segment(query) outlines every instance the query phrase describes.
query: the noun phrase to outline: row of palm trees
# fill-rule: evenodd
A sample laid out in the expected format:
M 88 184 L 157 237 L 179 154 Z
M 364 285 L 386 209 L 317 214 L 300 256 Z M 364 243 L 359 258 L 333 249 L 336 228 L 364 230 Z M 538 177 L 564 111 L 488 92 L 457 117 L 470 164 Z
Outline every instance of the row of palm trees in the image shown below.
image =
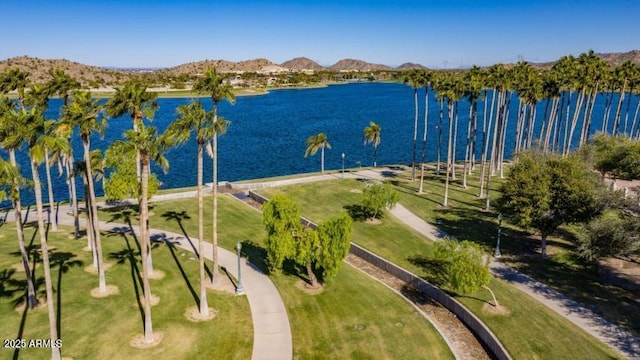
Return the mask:
M 606 100 L 599 131 L 616 136 L 625 136 L 640 140 L 640 126 L 639 122 L 640 100 L 631 110 L 631 102 L 634 92 L 640 91 L 640 66 L 628 61 L 613 69 L 592 51 L 575 56 L 564 56 L 548 70 L 537 69 L 522 61 L 510 67 L 499 64 L 483 69 L 475 67 L 465 71 L 434 71 L 415 69 L 407 72 L 402 80 L 413 88 L 414 106 L 412 157 L 412 181 L 416 181 L 417 163 L 421 164 L 420 186 L 418 191 L 423 192 L 424 168 L 429 112 L 429 91 L 433 91 L 440 106 L 436 172 L 440 175 L 443 124 L 445 117 L 448 122 L 448 137 L 445 170 L 445 189 L 443 207 L 448 205 L 449 182 L 456 179 L 456 151 L 460 118 L 459 103 L 466 100 L 469 106 L 468 114 L 462 118 L 466 126 L 466 137 L 462 175 L 462 187 L 466 189 L 467 177 L 479 163 L 481 171 L 478 197 L 486 199 L 486 209 L 490 207 L 489 196 L 491 176 L 499 173 L 503 178 L 505 154 L 507 147 L 507 125 L 512 119 L 512 102 L 517 101 L 517 112 L 515 116 L 516 135 L 511 138 L 513 152 L 516 157 L 519 152 L 535 147 L 545 152 L 556 152 L 565 156 L 576 146 L 584 146 L 593 130 L 594 109 L 598 96 Z M 417 152 L 419 105 L 418 92 L 424 88 L 424 116 L 421 159 L 417 161 Z M 483 106 L 481 124 L 478 118 L 478 106 Z M 540 104 L 544 104 L 544 111 L 540 111 Z
M 217 185 L 217 136 L 226 132 L 229 122 L 217 116 L 217 108 L 220 101 L 227 100 L 231 102 L 235 100 L 230 83 L 213 68 L 194 84 L 194 91 L 210 96 L 213 102 L 213 109 L 207 112 L 199 101 L 178 108 L 178 117 L 163 134 L 158 134 L 157 129 L 148 124 L 157 108 L 156 94 L 147 91 L 146 86 L 136 81 L 127 82 L 104 104 L 93 98 L 89 92 L 80 91 L 78 83 L 60 70 L 50 71 L 51 79 L 46 85 L 30 84 L 27 73 L 14 69 L 9 69 L 0 75 L 0 147 L 9 154 L 9 161 L 0 158 L 0 187 L 10 199 L 15 212 L 16 226 L 22 261 L 27 277 L 27 305 L 30 310 L 38 305 L 23 229 L 23 223 L 19 189 L 30 185 L 34 189 L 45 282 L 47 303 L 52 341 L 58 339 L 58 325 L 54 308 L 47 239 L 39 167 L 45 162 L 49 195 L 49 222 L 55 232 L 57 228 L 49 165 L 57 163 L 65 169 L 69 187 L 69 197 L 74 217 L 74 235 L 79 238 L 79 211 L 74 176 L 82 174 L 85 185 L 87 225 L 86 232 L 99 280 L 98 293 L 104 295 L 107 291 L 94 179 L 104 171 L 91 148 L 92 134 L 103 134 L 108 119 L 128 114 L 132 121 L 132 128 L 124 133 L 124 139 L 110 145 L 119 152 L 132 155 L 135 159 L 140 215 L 139 227 L 143 275 L 144 309 L 144 337 L 147 342 L 153 341 L 149 277 L 153 271 L 149 233 L 148 188 L 151 161 L 157 162 L 162 168 L 169 168 L 164 153 L 172 147 L 188 141 L 191 131 L 195 132 L 198 149 L 198 224 L 201 290 L 200 313 L 206 319 L 209 309 L 206 297 L 206 284 L 216 285 L 219 277 L 217 255 L 217 186 L 213 185 L 213 269 L 211 279 L 205 278 L 203 244 L 203 202 L 202 179 L 203 147 L 207 149 L 213 160 L 213 183 Z M 32 183 L 22 176 L 16 160 L 16 152 L 23 144 L 27 145 L 30 162 Z M 45 119 L 49 98 L 57 94 L 64 99 L 58 120 Z M 72 134 L 77 132 L 83 145 L 83 162 L 74 162 L 74 155 L 70 144 Z M 52 347 L 52 358 L 60 359 L 60 349 Z M 17 101 L 10 100 L 6 94 L 14 90 L 18 95 Z

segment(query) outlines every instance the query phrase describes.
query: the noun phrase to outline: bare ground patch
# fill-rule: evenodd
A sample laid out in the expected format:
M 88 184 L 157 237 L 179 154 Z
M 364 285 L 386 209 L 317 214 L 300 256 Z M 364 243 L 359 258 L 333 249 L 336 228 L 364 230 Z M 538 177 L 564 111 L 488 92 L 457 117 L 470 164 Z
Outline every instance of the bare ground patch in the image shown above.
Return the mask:
M 91 296 L 95 298 L 103 298 L 119 294 L 119 289 L 117 286 L 113 285 L 107 285 L 105 291 L 101 293 L 99 288 L 95 288 L 90 291 Z

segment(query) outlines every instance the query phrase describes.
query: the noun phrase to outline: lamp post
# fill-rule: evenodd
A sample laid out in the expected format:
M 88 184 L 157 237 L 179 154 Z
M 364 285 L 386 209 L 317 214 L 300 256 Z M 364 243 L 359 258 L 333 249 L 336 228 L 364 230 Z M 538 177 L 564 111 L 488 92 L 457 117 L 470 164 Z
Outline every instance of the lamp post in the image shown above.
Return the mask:
M 341 155 L 342 159 L 342 167 L 341 178 L 344 178 L 344 166 L 345 154 L 343 151 Z
M 241 252 L 242 246 L 240 242 L 236 242 L 236 246 L 238 258 L 238 282 L 236 290 L 236 295 L 240 295 L 244 294 L 244 289 L 242 284 L 241 271 Z
M 501 232 L 501 223 L 503 219 L 503 217 L 502 213 L 499 213 L 498 216 L 498 221 L 497 238 L 496 247 L 494 253 L 494 257 L 498 258 L 499 257 L 501 256 L 500 246 Z

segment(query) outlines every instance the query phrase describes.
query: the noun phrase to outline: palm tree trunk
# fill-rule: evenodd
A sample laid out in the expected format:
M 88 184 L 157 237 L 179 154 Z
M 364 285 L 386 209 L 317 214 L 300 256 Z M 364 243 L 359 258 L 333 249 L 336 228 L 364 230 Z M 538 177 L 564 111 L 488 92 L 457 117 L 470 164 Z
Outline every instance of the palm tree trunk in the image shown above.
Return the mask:
M 580 93 L 577 98 L 572 121 L 568 136 L 568 140 L 565 144 L 565 148 L 563 154 L 565 156 L 567 156 L 572 146 L 572 141 L 575 130 L 581 110 L 583 101 L 584 103 L 585 90 L 583 87 Z
M 630 108 L 631 100 L 633 96 L 633 88 L 634 90 L 633 83 L 632 84 L 629 90 L 628 95 L 627 103 L 625 113 L 625 119 L 624 124 L 623 133 L 626 133 L 628 128 L 629 112 Z
M 425 166 L 426 148 L 427 137 L 428 121 L 428 109 L 429 105 L 428 98 L 428 84 L 425 88 L 425 106 L 424 125 L 423 138 L 421 154 L 421 166 L 420 183 L 418 193 L 423 193 L 424 175 Z
M 324 143 L 321 148 L 321 173 L 324 174 L 324 147 L 325 149 Z
M 86 168 L 89 193 L 89 198 L 91 206 L 90 213 L 91 224 L 94 234 L 95 245 L 99 278 L 99 292 L 102 293 L 106 292 L 106 282 L 102 250 L 97 205 L 95 199 L 95 195 L 91 165 L 90 146 L 89 138 L 86 135 L 83 139 L 85 164 Z M 87 228 L 90 226 L 87 223 Z
M 493 115 L 493 109 L 495 98 L 496 93 L 495 88 L 492 92 L 491 110 L 491 114 L 487 124 L 487 97 L 485 93 L 485 104 L 483 116 L 484 116 L 483 123 L 483 144 L 481 156 L 481 171 L 478 197 L 483 199 L 484 195 L 484 177 L 486 169 L 486 159 L 488 152 L 489 137 Z
M 449 130 L 449 136 L 447 152 L 447 163 L 446 170 L 445 187 L 444 194 L 443 207 L 448 207 L 448 195 L 450 175 L 452 164 L 452 138 L 454 123 L 454 106 L 451 100 L 448 100 L 448 104 Z
M 92 266 L 97 272 L 98 268 L 98 260 L 95 243 L 95 233 L 94 229 L 92 225 L 91 210 L 90 198 L 88 186 L 88 181 L 85 173 L 83 178 L 85 194 L 85 204 L 86 226 L 86 232 L 87 236 L 88 248 L 92 254 Z
M 413 182 L 415 181 L 416 159 L 416 145 L 417 141 L 418 121 L 419 112 L 418 107 L 418 101 L 417 88 L 414 88 L 414 101 L 415 107 L 414 105 L 415 110 L 414 123 L 413 142 L 412 151 L 412 164 L 411 181 Z
M 614 123 L 612 131 L 612 136 L 616 136 L 618 132 L 618 129 L 620 121 L 620 114 L 623 101 L 624 101 L 626 88 L 627 80 L 625 77 L 623 84 L 623 86 L 621 90 L 614 120 Z
M 12 205 L 14 208 L 14 216 L 16 225 L 16 229 L 21 257 L 22 264 L 25 271 L 27 286 L 27 304 L 29 309 L 35 308 L 39 303 L 38 299 L 37 299 L 29 261 L 29 255 L 26 248 L 26 244 L 24 236 L 22 214 L 20 196 L 19 198 L 19 192 L 16 197 L 11 197 L 12 201 Z M 10 162 L 12 166 L 17 167 L 17 165 L 14 148 L 9 150 Z
M 451 179 L 456 181 L 456 167 L 455 169 L 456 160 L 457 135 L 459 115 L 458 112 L 458 101 L 455 101 L 453 107 L 454 105 L 454 111 L 453 109 L 454 114 L 453 119 L 454 117 L 453 132 L 453 145 L 451 153 L 451 159 L 450 163 L 451 169 Z
M 75 179 L 72 175 L 72 165 L 74 161 L 73 154 L 71 149 L 65 163 L 65 169 L 68 182 L 69 180 L 70 196 L 70 200 L 74 222 L 74 236 L 77 240 L 80 236 L 79 223 L 79 216 L 77 196 L 77 189 Z
M 143 275 L 142 277 L 144 297 L 143 305 L 144 311 L 144 337 L 146 342 L 149 343 L 153 341 L 153 333 L 151 313 L 151 294 L 149 278 L 148 259 L 148 251 L 150 243 L 150 238 L 148 228 L 148 202 L 147 198 L 148 192 L 149 170 L 148 172 L 149 162 L 148 156 L 140 154 L 141 172 L 141 192 L 139 201 L 140 205 L 140 224 L 141 246 L 141 252 Z
M 203 225 L 204 221 L 202 188 L 203 178 L 203 143 L 198 140 L 197 167 L 197 187 L 198 209 L 198 251 L 199 265 L 200 287 L 200 315 L 206 318 L 209 314 L 207 295 L 205 270 L 204 251 L 204 232 Z
M 219 264 L 218 259 L 218 203 L 217 198 L 218 194 L 217 169 L 217 133 L 215 133 L 212 140 L 213 144 L 212 146 L 213 158 L 213 190 L 212 194 L 213 208 L 213 217 L 212 254 L 212 273 L 211 282 L 212 286 L 217 285 L 219 276 L 218 275 L 218 268 Z M 217 115 L 214 109 L 214 127 L 217 123 Z
M 640 98 L 638 102 L 637 102 L 635 111 L 631 127 L 630 132 L 630 138 L 633 138 L 634 130 L 638 122 L 638 116 L 640 108 Z
M 442 98 L 440 101 L 440 114 L 439 118 L 438 135 L 437 159 L 436 175 L 440 176 L 441 161 L 441 157 L 442 137 L 443 115 L 443 111 L 444 101 Z
M 49 321 L 50 338 L 53 343 L 59 340 L 58 335 L 57 320 L 54 303 L 53 290 L 53 286 L 50 268 L 50 264 L 46 230 L 44 223 L 41 186 L 37 165 L 31 158 L 31 168 L 34 185 L 34 190 L 36 202 L 37 213 L 38 231 L 40 240 L 42 261 L 43 261 L 43 269 L 45 280 L 46 297 Z M 53 360 L 61 360 L 61 355 L 60 348 L 53 346 L 51 348 Z
M 473 114 L 473 104 L 470 104 L 468 125 L 467 130 L 467 139 L 465 152 L 465 156 L 463 168 L 463 183 L 462 188 L 465 189 L 467 188 L 467 170 L 469 166 L 471 154 L 471 134 Z
M 45 149 L 45 164 L 46 174 L 48 193 L 49 207 L 48 212 L 49 222 L 52 227 L 52 231 L 57 232 L 58 230 L 57 217 L 57 213 L 54 201 L 52 183 L 50 168 L 49 157 L 49 153 L 48 149 Z
M 496 112 L 496 119 L 493 134 L 492 146 L 491 151 L 489 154 L 489 170 L 487 173 L 487 181 L 486 179 L 487 189 L 485 205 L 485 211 L 490 211 L 490 197 L 491 173 L 494 166 L 495 159 L 497 150 L 497 140 L 498 136 L 499 124 L 501 122 L 501 118 L 499 114 L 501 112 Z

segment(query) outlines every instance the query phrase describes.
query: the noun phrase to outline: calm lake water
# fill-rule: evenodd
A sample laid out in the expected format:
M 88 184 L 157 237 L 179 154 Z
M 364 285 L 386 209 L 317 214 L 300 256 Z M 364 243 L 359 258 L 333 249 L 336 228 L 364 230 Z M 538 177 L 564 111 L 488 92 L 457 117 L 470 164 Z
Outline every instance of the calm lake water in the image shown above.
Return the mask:
M 320 170 L 320 153 L 304 158 L 306 138 L 320 132 L 326 133 L 332 148 L 325 151 L 325 169 L 340 169 L 342 164 L 341 154 L 345 153 L 345 168 L 373 165 L 373 146 L 363 144 L 362 131 L 372 120 L 382 126 L 381 142 L 378 148 L 378 165 L 404 163 L 411 164 L 414 114 L 413 89 L 403 84 L 373 83 L 355 83 L 314 89 L 278 90 L 265 95 L 238 97 L 234 106 L 224 102 L 219 106 L 219 115 L 232 122 L 226 134 L 219 138 L 219 181 L 234 181 L 316 171 Z M 167 175 L 154 168 L 164 188 L 194 186 L 196 182 L 196 142 L 192 142 L 171 150 L 167 155 L 171 167 Z M 109 119 L 105 137 L 92 139 L 92 148 L 105 149 L 112 142 L 122 138 L 123 132 L 131 127 L 130 117 Z M 190 99 L 158 99 L 159 107 L 152 124 L 163 130 L 176 118 L 176 107 L 188 103 Z M 435 161 L 438 139 L 439 105 L 430 92 L 427 161 Z M 459 110 L 460 116 L 457 155 L 458 160 L 464 157 L 468 103 L 461 100 Z M 64 179 L 54 170 L 55 200 L 66 200 L 68 196 Z M 600 129 L 605 100 L 600 94 L 594 110 L 592 133 Z M 513 100 L 507 136 L 512 139 L 515 133 L 515 119 L 517 115 L 517 101 Z M 419 91 L 420 106 L 418 156 L 420 151 L 423 123 L 424 90 Z M 56 119 L 62 101 L 53 99 L 47 116 Z M 205 158 L 205 182 L 212 182 L 211 161 Z M 29 168 L 25 150 L 18 155 L 25 176 Z M 80 141 L 76 136 L 73 143 L 77 160 L 81 159 L 82 149 Z M 443 133 L 443 159 L 446 158 L 446 146 L 448 126 L 445 118 Z M 538 104 L 537 130 L 541 124 L 545 102 Z M 22 199 L 25 204 L 33 203 L 32 192 L 25 192 Z M 482 123 L 483 103 L 478 105 L 479 131 Z M 511 153 L 513 141 L 507 140 L 507 155 Z M 638 99 L 634 97 L 631 106 L 631 118 Z M 211 109 L 211 101 L 203 98 L 204 107 Z M 101 186 L 97 185 L 97 193 L 102 196 Z

